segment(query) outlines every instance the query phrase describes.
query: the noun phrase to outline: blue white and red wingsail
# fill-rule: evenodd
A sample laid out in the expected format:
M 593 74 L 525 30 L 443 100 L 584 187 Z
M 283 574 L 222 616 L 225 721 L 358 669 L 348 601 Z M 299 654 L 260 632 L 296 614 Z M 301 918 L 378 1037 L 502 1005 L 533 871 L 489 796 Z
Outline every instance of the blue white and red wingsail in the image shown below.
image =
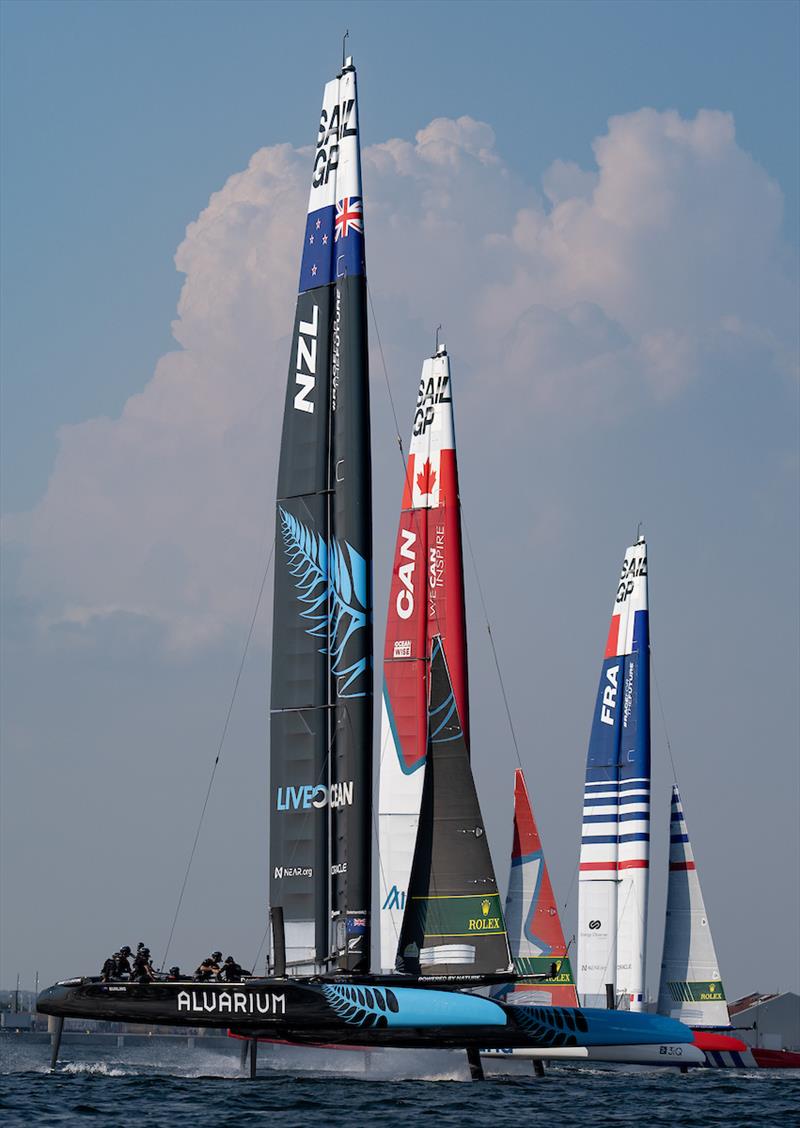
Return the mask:
M 639 1011 L 643 1007 L 649 858 L 650 746 L 649 637 L 647 590 L 647 549 L 643 536 L 626 551 L 614 602 L 591 731 L 586 773 L 579 878 L 578 993 L 585 1005 L 603 1005 L 606 984 L 611 983 L 630 1009 Z
M 673 786 L 671 806 L 669 879 L 663 954 L 658 1003 L 658 1011 L 694 1027 L 725 1028 L 730 1022 L 726 999 L 702 892 L 677 786 Z

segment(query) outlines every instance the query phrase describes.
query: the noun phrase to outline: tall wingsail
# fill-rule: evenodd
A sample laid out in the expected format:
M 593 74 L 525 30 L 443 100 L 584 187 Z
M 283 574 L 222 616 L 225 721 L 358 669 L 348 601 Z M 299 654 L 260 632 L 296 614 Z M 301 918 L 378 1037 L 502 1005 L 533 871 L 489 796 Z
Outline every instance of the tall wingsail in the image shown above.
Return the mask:
M 296 970 L 314 970 L 334 964 L 353 970 L 368 970 L 369 948 L 372 677 L 371 481 L 364 230 L 355 68 L 349 58 L 339 75 L 325 87 L 314 157 L 285 405 L 277 495 L 271 718 L 270 901 L 284 910 L 287 959 Z
M 517 768 L 515 772 L 514 795 L 514 828 L 509 883 L 505 906 L 505 919 L 516 973 L 521 976 L 545 975 L 544 979 L 533 982 L 518 981 L 510 991 L 503 992 L 506 1001 L 519 1005 L 549 1005 L 578 1007 L 578 998 L 559 914 L 530 801 L 523 772 Z
M 443 345 L 423 365 L 415 410 L 392 575 L 385 643 L 379 803 L 381 967 L 387 971 L 395 968 L 419 820 L 427 745 L 430 655 L 434 636 L 440 638 L 468 748 L 467 650 L 466 645 L 461 533 L 450 361 Z
M 512 963 L 498 889 L 468 755 L 466 740 L 441 639 L 435 637 L 432 643 L 427 752 L 419 824 L 400 938 L 398 970 L 412 975 L 470 977 L 510 971 Z
M 642 1010 L 644 1001 L 645 950 L 649 861 L 650 729 L 649 678 L 649 638 L 647 588 L 647 549 L 643 536 L 626 552 L 614 603 L 595 708 L 587 761 L 579 874 L 578 992 L 584 1005 L 604 1005 L 606 983 L 613 983 L 631 1010 Z
M 729 1027 L 730 1021 L 726 999 L 692 849 L 689 839 L 678 787 L 673 785 L 671 807 L 669 877 L 664 944 L 657 1011 L 694 1027 Z

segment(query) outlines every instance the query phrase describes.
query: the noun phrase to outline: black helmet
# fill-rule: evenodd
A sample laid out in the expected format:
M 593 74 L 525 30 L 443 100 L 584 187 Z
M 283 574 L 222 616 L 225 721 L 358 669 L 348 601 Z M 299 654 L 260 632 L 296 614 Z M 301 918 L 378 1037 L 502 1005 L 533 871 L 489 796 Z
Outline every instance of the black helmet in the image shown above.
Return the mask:
M 150 952 L 149 948 L 145 947 L 144 946 L 141 950 L 141 955 L 144 956 L 149 957 L 151 953 Z
M 212 960 L 218 960 L 222 959 L 222 951 L 214 951 L 211 956 Z
M 229 955 L 225 960 L 224 963 L 227 964 L 231 964 L 235 962 L 232 956 Z
M 116 959 L 120 957 L 121 953 L 118 951 L 114 951 L 116 952 L 112 953 L 112 958 Z
M 120 950 L 120 955 L 126 956 L 131 954 L 131 948 L 125 944 Z
M 178 977 L 180 974 L 180 969 L 178 966 L 174 966 L 169 969 L 168 975 Z

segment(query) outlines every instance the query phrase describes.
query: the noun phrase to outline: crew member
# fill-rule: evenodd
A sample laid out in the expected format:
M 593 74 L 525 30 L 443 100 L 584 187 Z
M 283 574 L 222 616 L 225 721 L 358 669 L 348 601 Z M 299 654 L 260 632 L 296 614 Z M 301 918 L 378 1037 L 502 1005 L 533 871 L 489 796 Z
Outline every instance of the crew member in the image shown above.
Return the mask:
M 251 971 L 246 971 L 232 956 L 228 956 L 225 960 L 220 973 L 219 978 L 227 982 L 237 982 L 242 980 L 243 978 L 251 975 Z
M 131 948 L 126 945 L 120 948 L 118 957 L 116 961 L 115 978 L 121 978 L 125 977 L 130 978 L 132 971 L 129 958 L 131 955 Z
M 106 982 L 115 977 L 116 973 L 117 962 L 120 957 L 120 953 L 116 952 L 105 960 L 101 972 L 101 979 Z
M 134 958 L 133 967 L 131 975 L 132 980 L 142 983 L 151 982 L 155 977 L 155 973 L 150 961 L 150 950 L 146 947 L 142 947 L 137 953 Z
M 171 981 L 179 980 L 182 978 L 179 966 L 170 967 L 167 974 L 167 979 Z
M 219 976 L 220 969 L 220 963 L 223 954 L 219 951 L 215 951 L 198 966 L 195 973 L 196 978 L 200 981 L 208 981 Z

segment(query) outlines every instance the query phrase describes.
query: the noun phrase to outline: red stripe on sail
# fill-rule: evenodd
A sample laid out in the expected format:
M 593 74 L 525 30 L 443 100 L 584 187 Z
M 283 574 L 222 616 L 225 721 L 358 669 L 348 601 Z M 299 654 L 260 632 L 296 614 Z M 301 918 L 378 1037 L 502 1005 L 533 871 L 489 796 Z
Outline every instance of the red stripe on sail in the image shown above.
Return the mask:
M 694 861 L 680 861 L 678 862 L 670 862 L 669 867 L 670 871 L 683 871 L 694 870 L 696 869 L 696 865 Z
M 512 859 L 517 859 L 527 855 L 540 852 L 542 847 L 534 819 L 528 795 L 523 773 L 520 769 L 515 769 L 514 801 L 514 832 L 512 850 Z
M 618 642 L 620 619 L 620 615 L 614 615 L 611 619 L 604 657 L 606 658 L 618 655 Z
M 618 865 L 616 862 L 582 862 L 579 867 L 580 871 L 603 871 L 607 870 L 616 872 Z
M 618 867 L 620 870 L 634 868 L 649 868 L 649 861 L 642 859 L 623 860 L 619 862 Z

